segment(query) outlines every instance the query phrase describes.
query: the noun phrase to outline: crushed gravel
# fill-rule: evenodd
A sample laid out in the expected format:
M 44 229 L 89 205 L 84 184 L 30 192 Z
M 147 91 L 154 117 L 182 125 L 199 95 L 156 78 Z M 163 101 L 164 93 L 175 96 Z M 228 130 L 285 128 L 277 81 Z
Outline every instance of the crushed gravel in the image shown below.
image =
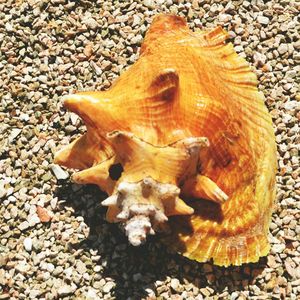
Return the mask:
M 214 1 L 204 0 L 185 1 L 181 0 L 108 1 L 26 0 L 8 0 L 0 2 L 0 263 L 0 299 L 191 299 L 228 299 L 232 300 L 251 299 L 300 299 L 300 214 L 299 143 L 300 97 L 299 93 L 300 71 L 300 33 L 299 16 L 300 2 L 291 0 Z M 226 268 L 218 267 L 208 263 L 200 264 L 170 252 L 154 237 L 144 246 L 138 248 L 130 247 L 117 226 L 104 222 L 105 209 L 98 204 L 106 196 L 94 186 L 79 186 L 68 181 L 72 171 L 53 165 L 53 155 L 57 149 L 75 139 L 85 128 L 78 117 L 62 109 L 61 96 L 79 90 L 106 90 L 121 72 L 137 60 L 141 43 L 154 15 L 161 12 L 167 12 L 185 17 L 193 30 L 221 25 L 229 31 L 236 50 L 252 64 L 259 79 L 259 87 L 266 95 L 266 104 L 273 117 L 278 151 L 277 205 L 273 214 L 269 238 L 272 246 L 270 254 L 255 264 Z

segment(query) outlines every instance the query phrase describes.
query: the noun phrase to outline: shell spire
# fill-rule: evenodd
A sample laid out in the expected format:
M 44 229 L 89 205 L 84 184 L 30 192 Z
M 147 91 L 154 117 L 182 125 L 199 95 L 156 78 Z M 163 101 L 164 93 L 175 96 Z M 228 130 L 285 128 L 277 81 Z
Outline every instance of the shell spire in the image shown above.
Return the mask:
M 225 43 L 228 34 L 221 28 L 194 33 L 190 31 L 185 20 L 180 17 L 169 15 L 160 15 L 155 17 L 143 43 L 138 61 L 122 74 L 107 92 L 82 92 L 64 97 L 64 106 L 80 116 L 86 124 L 87 133 L 57 153 L 55 163 L 81 170 L 72 177 L 76 183 L 95 183 L 110 196 L 101 203 L 107 208 L 106 221 L 120 223 L 131 244 L 137 246 L 145 242 L 147 236 L 160 232 L 168 246 L 190 258 L 202 262 L 212 259 L 216 265 L 238 265 L 248 262 L 255 262 L 270 251 L 267 236 L 275 193 L 276 153 L 275 140 L 270 117 L 264 104 L 263 95 L 256 89 L 257 79 L 246 61 L 235 53 L 232 44 Z

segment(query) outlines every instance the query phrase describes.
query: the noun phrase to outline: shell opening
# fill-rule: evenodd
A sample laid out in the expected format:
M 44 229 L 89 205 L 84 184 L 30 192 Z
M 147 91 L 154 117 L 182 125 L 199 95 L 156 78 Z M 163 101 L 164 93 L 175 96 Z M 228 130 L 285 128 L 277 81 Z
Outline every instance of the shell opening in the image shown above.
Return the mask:
M 119 163 L 115 164 L 112 164 L 109 168 L 108 173 L 109 171 L 109 176 L 112 180 L 117 181 L 121 176 L 124 170 L 122 165 Z

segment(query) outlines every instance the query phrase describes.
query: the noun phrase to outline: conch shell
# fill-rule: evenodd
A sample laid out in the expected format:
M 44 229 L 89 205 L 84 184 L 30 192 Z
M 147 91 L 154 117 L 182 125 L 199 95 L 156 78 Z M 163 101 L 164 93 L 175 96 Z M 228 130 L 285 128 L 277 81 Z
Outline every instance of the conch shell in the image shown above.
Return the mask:
M 110 222 L 120 222 L 132 245 L 139 245 L 145 241 L 147 235 L 160 231 L 167 231 L 163 238 L 173 248 L 190 258 L 202 262 L 212 258 L 215 264 L 224 266 L 255 262 L 270 251 L 267 236 L 273 201 L 275 196 L 276 148 L 271 119 L 264 104 L 264 97 L 257 89 L 257 79 L 246 61 L 235 53 L 232 44 L 224 44 L 228 34 L 220 27 L 209 31 L 191 32 L 183 18 L 170 15 L 159 15 L 154 19 L 141 48 L 139 60 L 118 78 L 108 91 L 82 92 L 64 97 L 64 106 L 80 116 L 86 124 L 87 133 L 56 154 L 55 163 L 82 170 L 73 176 L 74 182 L 82 184 L 91 183 L 96 184 L 110 195 L 102 204 L 108 207 L 106 219 Z

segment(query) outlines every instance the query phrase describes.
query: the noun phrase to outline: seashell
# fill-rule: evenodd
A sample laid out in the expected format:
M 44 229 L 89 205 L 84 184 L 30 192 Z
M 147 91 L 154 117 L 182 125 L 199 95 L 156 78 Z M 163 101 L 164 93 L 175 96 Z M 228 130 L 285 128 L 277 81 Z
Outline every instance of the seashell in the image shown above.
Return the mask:
M 212 259 L 215 264 L 224 266 L 255 262 L 270 251 L 267 236 L 275 193 L 276 149 L 271 119 L 264 104 L 263 94 L 257 90 L 257 79 L 246 61 L 235 53 L 233 46 L 224 42 L 229 35 L 220 27 L 209 31 L 191 32 L 183 18 L 169 15 L 159 15 L 154 19 L 142 45 L 138 61 L 120 76 L 108 91 L 82 92 L 64 97 L 64 106 L 80 116 L 86 124 L 87 132 L 55 155 L 55 162 L 64 166 L 82 170 L 73 176 L 74 181 L 81 184 L 94 183 L 108 193 L 109 197 L 101 203 L 108 208 L 106 217 L 109 222 L 120 222 L 131 244 L 139 245 L 146 240 L 146 236 L 162 230 L 162 239 L 173 249 L 192 259 L 202 262 Z

